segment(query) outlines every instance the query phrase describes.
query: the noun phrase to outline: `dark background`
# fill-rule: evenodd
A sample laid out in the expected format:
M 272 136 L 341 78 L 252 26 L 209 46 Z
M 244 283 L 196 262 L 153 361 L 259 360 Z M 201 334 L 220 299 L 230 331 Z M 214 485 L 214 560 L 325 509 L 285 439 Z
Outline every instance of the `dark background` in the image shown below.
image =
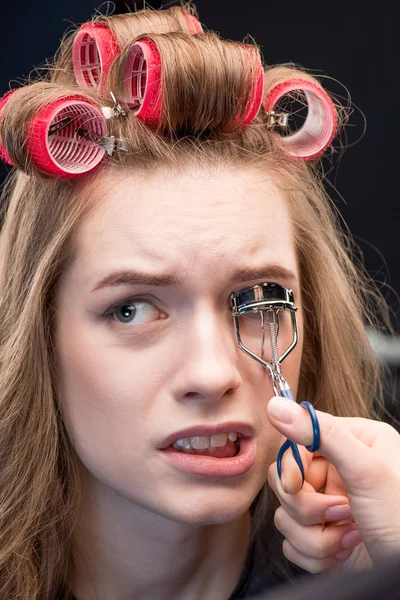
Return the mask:
M 394 313 L 393 323 L 399 333 L 399 302 L 395 293 L 400 294 L 400 252 L 398 240 L 400 217 L 397 183 L 397 140 L 399 131 L 396 101 L 397 60 L 395 42 L 395 20 L 390 6 L 376 0 L 370 3 L 352 2 L 342 3 L 311 0 L 274 3 L 263 0 L 196 0 L 200 19 L 206 28 L 216 30 L 226 39 L 242 40 L 249 33 L 262 48 L 265 63 L 273 64 L 291 61 L 310 70 L 315 74 L 332 78 L 323 80 L 328 90 L 344 98 L 346 104 L 350 93 L 353 110 L 346 132 L 348 147 L 343 156 L 336 154 L 326 183 L 330 192 L 362 251 L 368 271 L 378 282 Z M 112 11 L 121 12 L 143 8 L 143 0 L 131 0 L 100 3 L 93 0 L 69 0 L 62 2 L 44 0 L 2 1 L 0 32 L 0 95 L 53 55 L 65 30 L 72 25 L 84 22 L 98 9 L 103 13 Z M 0 162 L 0 181 L 8 168 Z M 153 0 L 151 6 L 158 9 L 162 4 L 161 0 Z

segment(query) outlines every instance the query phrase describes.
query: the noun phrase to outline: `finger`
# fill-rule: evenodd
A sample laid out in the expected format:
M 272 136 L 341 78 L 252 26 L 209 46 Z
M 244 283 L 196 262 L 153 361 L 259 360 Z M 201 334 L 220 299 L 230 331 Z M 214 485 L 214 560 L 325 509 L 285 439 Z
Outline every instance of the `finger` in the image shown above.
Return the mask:
M 317 491 L 325 490 L 327 482 L 329 463 L 326 458 L 319 456 L 315 458 L 315 454 L 310 464 L 307 471 L 306 479 L 309 484 Z M 330 494 L 335 494 L 335 491 L 331 491 Z
M 276 462 L 268 469 L 268 482 L 271 488 L 277 497 L 281 505 L 290 516 L 299 523 L 305 526 L 318 524 L 335 521 L 341 521 L 352 518 L 352 514 L 347 497 L 339 495 L 337 496 L 317 493 L 306 481 L 301 491 L 294 495 L 288 493 L 283 490 L 276 468 Z
M 300 524 L 287 513 L 281 505 L 276 511 L 274 517 L 274 522 L 276 527 L 281 533 L 299 553 L 310 558 L 322 559 L 330 557 L 340 553 L 349 547 L 354 547 L 362 541 L 354 523 L 348 523 L 341 525 L 316 525 L 304 526 Z
M 294 548 L 286 538 L 283 542 L 282 548 L 283 552 L 287 559 L 301 568 L 311 573 L 315 574 L 320 573 L 329 569 L 330 570 L 334 568 L 349 557 L 353 553 L 354 548 L 347 549 L 346 551 L 343 551 L 342 555 L 337 558 L 334 556 L 323 559 L 310 558 L 303 555 Z
M 382 446 L 385 442 L 379 439 L 387 429 L 381 427 L 382 424 L 367 419 L 345 418 L 334 417 L 327 413 L 316 411 L 319 423 L 321 436 L 319 454 L 328 459 L 339 471 L 345 485 L 348 489 L 356 488 L 361 476 L 365 480 L 368 475 L 373 479 L 376 475 L 377 468 L 371 469 L 371 464 L 380 459 L 370 446 L 378 443 Z M 310 445 L 313 440 L 313 434 L 311 420 L 307 411 L 291 400 L 279 397 L 273 397 L 267 405 L 268 416 L 273 426 L 277 429 L 287 438 L 302 446 Z M 375 483 L 371 480 L 371 484 Z
M 348 491 L 336 468 L 326 459 L 320 456 L 316 457 L 314 457 L 308 469 L 306 480 L 313 486 L 316 491 L 320 491 L 328 495 L 342 495 L 348 498 Z
M 282 460 L 282 476 L 281 481 L 283 489 L 288 493 L 295 494 L 302 489 L 303 483 L 303 478 L 299 467 L 295 459 L 291 447 L 284 454 Z M 313 458 L 311 453 L 307 451 L 304 447 L 298 445 L 298 450 L 302 461 L 305 477 L 307 475 L 309 466 Z
M 332 495 L 343 495 L 347 496 L 347 489 L 343 481 L 339 475 L 335 467 L 328 462 L 326 458 L 319 456 L 316 457 L 302 446 L 298 446 L 298 450 L 301 457 L 306 481 L 317 491 L 322 490 L 326 493 Z M 282 460 L 282 474 L 281 481 L 283 489 L 288 493 L 295 494 L 301 490 L 303 485 L 302 474 L 290 447 L 284 454 Z
M 348 495 L 348 491 L 335 466 L 328 462 L 326 462 L 327 467 L 326 482 L 324 493 L 329 495 L 334 494 L 340 494 L 347 497 Z

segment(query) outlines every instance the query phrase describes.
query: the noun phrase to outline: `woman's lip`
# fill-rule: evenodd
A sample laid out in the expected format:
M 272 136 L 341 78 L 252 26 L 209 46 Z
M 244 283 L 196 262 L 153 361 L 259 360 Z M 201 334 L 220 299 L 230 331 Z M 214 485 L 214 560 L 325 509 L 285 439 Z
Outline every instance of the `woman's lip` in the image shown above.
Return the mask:
M 254 437 L 249 438 L 240 438 L 240 451 L 236 456 L 228 458 L 217 458 L 210 456 L 197 454 L 193 454 L 177 451 L 171 448 L 166 448 L 160 451 L 169 464 L 182 471 L 205 477 L 237 477 L 243 475 L 249 471 L 255 462 L 256 452 L 256 441 Z
M 196 425 L 173 433 L 167 436 L 160 444 L 159 449 L 166 449 L 179 439 L 197 436 L 210 436 L 225 433 L 235 432 L 246 437 L 253 437 L 255 432 L 254 427 L 250 424 L 242 422 L 234 422 L 230 422 L 213 425 Z

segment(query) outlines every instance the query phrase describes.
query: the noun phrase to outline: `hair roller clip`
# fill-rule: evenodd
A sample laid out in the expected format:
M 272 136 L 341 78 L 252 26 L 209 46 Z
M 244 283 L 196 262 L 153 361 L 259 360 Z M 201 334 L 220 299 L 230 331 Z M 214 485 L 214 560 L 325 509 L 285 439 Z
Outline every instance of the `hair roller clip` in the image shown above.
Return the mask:
M 57 177 L 69 179 L 76 178 L 93 170 L 102 160 L 106 152 L 110 154 L 114 151 L 126 151 L 126 145 L 124 141 L 106 137 L 107 129 L 106 119 L 98 108 L 80 96 L 71 96 L 58 99 L 46 105 L 36 113 L 32 120 L 27 124 L 27 151 L 33 163 L 44 173 Z
M 161 118 L 162 95 L 161 64 L 161 58 L 157 47 L 152 39 L 145 37 L 136 41 L 131 47 L 125 63 L 124 76 L 124 103 L 133 111 L 137 118 L 148 124 L 158 124 Z
M 75 36 L 73 44 L 72 54 L 73 68 L 76 81 L 81 87 L 88 88 L 101 88 L 106 80 L 112 63 L 121 50 L 111 30 L 104 23 L 87 23 L 80 27 Z
M 274 109 L 279 100 L 285 95 L 294 90 L 302 91 L 306 97 L 308 105 L 308 112 L 305 122 L 300 129 L 290 135 L 281 137 L 281 145 L 289 155 L 305 159 L 312 159 L 322 154 L 330 144 L 336 132 L 338 120 L 336 110 L 330 97 L 319 85 L 306 79 L 294 78 L 283 82 L 273 87 L 264 100 L 264 108 L 270 118 L 269 125 L 274 125 L 287 126 L 287 115 L 276 113 Z
M 13 93 L 17 92 L 20 88 L 16 88 L 9 91 L 5 94 L 3 96 L 0 100 L 0 119 L 2 111 Z M 11 166 L 15 166 L 14 165 L 11 159 L 5 149 L 3 145 L 0 142 L 0 158 L 5 162 Z
M 184 10 L 183 13 L 185 19 L 188 25 L 190 31 L 188 32 L 191 34 L 204 34 L 204 30 L 203 30 L 202 26 L 196 17 L 188 12 L 187 10 Z

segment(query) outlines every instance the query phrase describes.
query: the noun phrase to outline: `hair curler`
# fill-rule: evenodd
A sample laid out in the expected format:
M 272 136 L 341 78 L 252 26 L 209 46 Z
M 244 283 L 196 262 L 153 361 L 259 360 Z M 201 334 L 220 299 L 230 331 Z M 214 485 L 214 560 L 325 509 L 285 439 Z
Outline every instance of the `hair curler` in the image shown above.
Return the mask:
M 9 91 L 0 98 L 0 120 L 1 118 L 1 114 L 4 107 L 7 103 L 13 93 L 17 92 L 20 88 L 16 88 Z M 0 143 L 0 158 L 5 162 L 11 166 L 15 166 L 14 165 L 12 161 L 1 142 Z
M 285 95 L 294 90 L 302 91 L 306 95 L 308 106 L 308 113 L 305 122 L 299 130 L 285 137 L 281 137 L 281 146 L 289 155 L 308 160 L 320 156 L 330 144 L 336 132 L 338 121 L 336 110 L 330 97 L 319 85 L 306 79 L 298 78 L 292 78 L 278 84 L 271 89 L 264 100 L 264 107 L 267 114 L 274 115 L 274 109 L 279 100 Z
M 124 71 L 124 97 L 123 104 L 134 111 L 135 116 L 145 123 L 156 125 L 160 122 L 162 114 L 163 84 L 161 59 L 159 51 L 154 41 L 146 36 L 135 42 L 131 47 L 126 59 Z M 260 59 L 257 67 L 258 73 L 248 98 L 242 123 L 246 124 L 252 121 L 258 113 L 262 102 L 264 82 L 264 70 Z
M 202 26 L 197 18 L 186 10 L 183 11 L 184 17 L 189 27 L 189 33 L 193 35 L 196 34 L 204 34 L 204 30 L 203 30 Z
M 135 42 L 131 47 L 125 63 L 124 74 L 124 104 L 132 110 L 137 118 L 148 124 L 158 124 L 161 118 L 162 92 L 161 69 L 161 58 L 157 47 L 153 40 L 147 37 L 143 37 Z
M 105 24 L 93 22 L 94 23 L 86 23 L 79 28 L 74 39 L 72 53 L 73 68 L 76 81 L 82 88 L 91 88 L 100 89 L 103 87 L 108 75 L 112 63 L 121 50 L 112 32 Z
M 256 77 L 247 103 L 243 120 L 243 124 L 247 124 L 251 122 L 257 115 L 261 106 L 263 97 L 264 81 L 264 69 L 261 61 L 259 57 L 259 61 L 257 67 L 258 72 Z
M 32 162 L 37 168 L 46 174 L 61 178 L 72 179 L 92 171 L 103 159 L 106 149 L 98 142 L 107 134 L 107 125 L 106 120 L 100 110 L 81 96 L 69 96 L 57 99 L 41 108 L 27 125 L 27 133 L 26 148 Z

